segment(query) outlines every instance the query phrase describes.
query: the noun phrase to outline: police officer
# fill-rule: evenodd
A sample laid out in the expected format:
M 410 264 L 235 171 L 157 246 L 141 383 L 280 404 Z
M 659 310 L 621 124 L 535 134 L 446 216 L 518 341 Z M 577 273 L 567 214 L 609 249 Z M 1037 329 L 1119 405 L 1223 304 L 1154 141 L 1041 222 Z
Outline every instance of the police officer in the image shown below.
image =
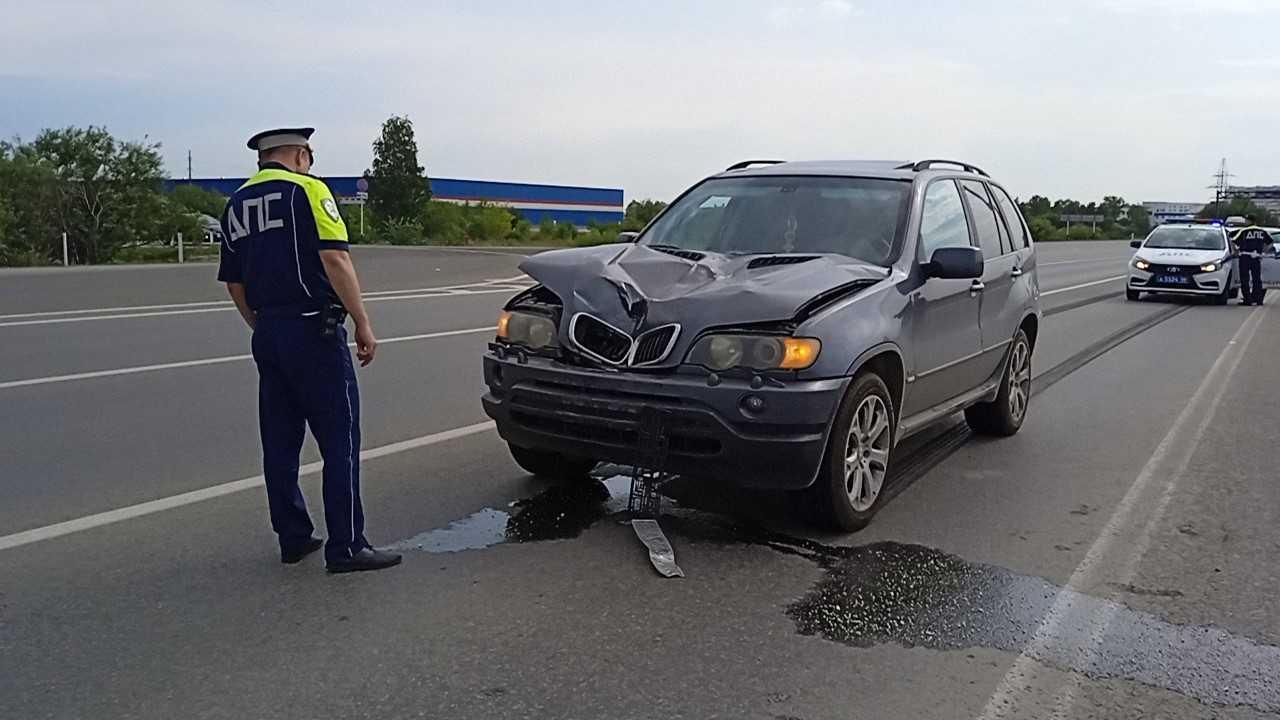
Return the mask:
M 1265 291 L 1262 285 L 1261 270 L 1261 260 L 1263 254 L 1272 241 L 1269 233 L 1256 225 L 1256 216 L 1248 215 L 1249 225 L 1236 233 L 1234 242 L 1239 256 L 1238 267 L 1240 274 L 1242 305 L 1262 305 Z
M 272 526 L 278 536 L 282 562 L 293 565 L 324 545 L 327 569 L 334 573 L 381 569 L 398 564 L 401 556 L 373 549 L 364 536 L 364 519 L 359 490 L 359 393 L 343 320 L 348 312 L 354 321 L 357 356 L 363 367 L 373 361 L 377 344 L 348 251 L 347 232 L 332 195 L 322 181 L 308 174 L 315 159 L 309 141 L 314 128 L 284 128 L 259 133 L 248 140 L 248 147 L 258 153 L 259 171 L 231 196 L 222 217 L 223 241 L 218 279 L 226 283 L 230 296 L 252 332 L 252 352 L 259 371 L 259 416 L 265 480 Z M 299 456 L 308 425 L 323 456 L 323 497 L 328 543 L 313 536 L 314 529 L 298 484 Z

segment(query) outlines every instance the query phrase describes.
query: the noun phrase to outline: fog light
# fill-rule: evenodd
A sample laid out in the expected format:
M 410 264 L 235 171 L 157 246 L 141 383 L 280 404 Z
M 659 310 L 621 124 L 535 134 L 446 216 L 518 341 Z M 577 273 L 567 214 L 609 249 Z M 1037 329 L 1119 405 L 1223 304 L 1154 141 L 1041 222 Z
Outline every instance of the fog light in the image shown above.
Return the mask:
M 766 405 L 765 401 L 762 397 L 755 395 L 748 395 L 743 398 L 742 403 L 743 408 L 748 412 L 754 414 L 758 414 L 764 411 Z

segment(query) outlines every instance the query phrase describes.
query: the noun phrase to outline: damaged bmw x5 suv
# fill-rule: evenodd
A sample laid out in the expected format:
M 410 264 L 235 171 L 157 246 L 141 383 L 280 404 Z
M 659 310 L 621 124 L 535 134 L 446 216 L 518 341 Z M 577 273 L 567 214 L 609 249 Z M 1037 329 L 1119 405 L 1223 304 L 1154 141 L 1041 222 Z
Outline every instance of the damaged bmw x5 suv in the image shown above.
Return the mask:
M 927 160 L 912 163 L 744 161 L 693 186 L 628 243 L 545 252 L 526 259 L 520 266 L 537 284 L 508 301 L 484 360 L 485 408 L 523 469 L 546 476 L 581 476 L 601 461 L 652 468 L 654 426 L 661 431 L 661 470 L 692 478 L 719 477 L 746 486 L 803 491 L 826 524 L 850 531 L 865 526 L 883 503 L 897 442 L 961 411 L 975 432 L 1011 436 L 1023 424 L 1030 395 L 1031 359 L 1041 318 L 1035 252 L 1027 226 L 1010 194 L 978 168 L 961 162 Z

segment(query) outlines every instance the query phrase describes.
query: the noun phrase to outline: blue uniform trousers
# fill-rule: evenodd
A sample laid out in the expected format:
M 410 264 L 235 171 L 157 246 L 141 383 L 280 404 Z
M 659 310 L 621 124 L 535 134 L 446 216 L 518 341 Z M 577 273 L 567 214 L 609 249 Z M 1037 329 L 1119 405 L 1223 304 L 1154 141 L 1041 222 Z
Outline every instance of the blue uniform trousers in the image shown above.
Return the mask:
M 259 371 L 259 414 L 264 470 L 272 526 L 284 551 L 296 550 L 307 543 L 314 529 L 298 484 L 299 458 L 307 425 L 316 439 L 323 459 L 323 499 L 328 538 L 324 551 L 328 560 L 346 558 L 370 545 L 364 537 L 364 520 L 359 491 L 359 453 L 360 449 L 359 394 L 345 329 L 340 326 L 335 337 L 323 337 L 319 317 L 259 315 L 252 339 L 252 352 Z

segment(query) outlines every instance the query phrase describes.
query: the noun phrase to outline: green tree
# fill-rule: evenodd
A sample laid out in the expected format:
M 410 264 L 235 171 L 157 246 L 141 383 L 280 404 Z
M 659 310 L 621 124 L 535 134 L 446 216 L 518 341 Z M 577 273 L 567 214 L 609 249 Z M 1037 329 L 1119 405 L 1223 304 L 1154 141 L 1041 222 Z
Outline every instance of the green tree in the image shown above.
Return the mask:
M 384 122 L 379 138 L 373 142 L 373 167 L 365 173 L 369 181 L 369 203 L 377 217 L 385 221 L 396 220 L 416 220 L 424 203 L 430 199 L 430 184 L 423 167 L 418 164 L 418 150 L 412 123 L 408 117 L 394 116 Z
M 1028 201 L 1022 204 L 1022 210 L 1026 218 L 1050 216 L 1053 212 L 1053 205 L 1050 200 L 1046 197 L 1038 195 L 1033 195 Z
M 633 200 L 626 206 L 623 224 L 623 229 L 633 231 L 640 230 L 645 226 L 665 208 L 667 203 L 656 200 L 645 200 L 641 201 Z
M 1225 219 L 1232 216 L 1248 217 L 1253 214 L 1260 225 L 1273 226 L 1277 225 L 1277 219 L 1273 213 L 1257 205 L 1248 198 L 1236 197 L 1225 200 L 1220 204 L 1211 203 L 1207 205 L 1196 215 L 1200 218 L 1208 218 Z
M 218 192 L 205 189 L 193 184 L 181 184 L 174 187 L 171 193 L 172 200 L 192 212 L 211 216 L 219 219 L 227 203 L 227 197 Z
M 1124 216 L 1128 209 L 1129 205 L 1122 197 L 1114 196 L 1105 196 L 1099 208 L 1100 212 L 1104 217 L 1106 223 L 1114 223 Z
M 1148 234 L 1151 228 L 1150 219 L 1150 215 L 1145 208 L 1140 205 L 1132 205 L 1127 209 L 1128 227 L 1129 231 L 1138 237 L 1142 237 Z
M 167 239 L 157 235 L 175 227 L 178 221 L 160 193 L 163 176 L 163 162 L 156 144 L 117 141 L 102 127 L 43 130 L 30 145 L 20 147 L 18 151 L 50 171 L 55 181 L 54 212 L 60 230 L 68 235 L 70 254 L 75 262 L 98 263 L 108 261 L 115 249 L 128 242 Z

